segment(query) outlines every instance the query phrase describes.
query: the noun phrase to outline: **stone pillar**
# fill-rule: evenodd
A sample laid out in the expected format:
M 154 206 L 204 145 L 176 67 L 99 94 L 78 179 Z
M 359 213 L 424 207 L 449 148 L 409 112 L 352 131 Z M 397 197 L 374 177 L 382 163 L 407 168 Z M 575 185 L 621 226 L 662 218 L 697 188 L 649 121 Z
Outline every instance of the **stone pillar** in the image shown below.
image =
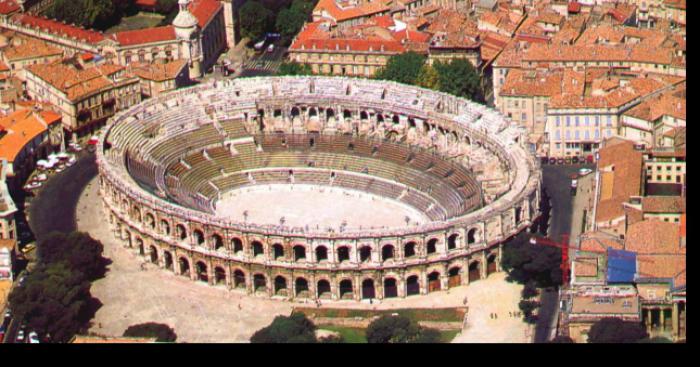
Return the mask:
M 481 251 L 481 264 L 480 268 L 481 274 L 481 279 L 486 279 L 487 275 L 487 260 L 486 251 L 484 250 L 485 251 Z
M 356 273 L 353 277 L 353 290 L 354 300 L 359 302 L 362 298 L 362 285 L 360 281 L 360 275 Z
M 427 286 L 427 273 L 425 268 L 424 268 L 420 270 L 419 281 L 419 288 L 420 292 L 418 292 L 422 295 L 424 295 L 428 293 Z
M 660 327 L 661 331 L 665 331 L 665 308 L 660 308 L 659 311 L 659 319 Z
M 500 243 L 498 246 L 497 258 L 496 261 L 496 270 L 499 272 L 503 271 L 502 268 L 501 262 L 502 262 L 503 247 L 503 243 Z
M 676 302 L 674 302 L 672 308 L 672 323 L 673 337 L 676 338 L 679 336 L 679 304 Z
M 646 309 L 647 318 L 646 319 L 646 325 L 647 332 L 650 332 L 652 327 L 652 310 L 650 309 Z

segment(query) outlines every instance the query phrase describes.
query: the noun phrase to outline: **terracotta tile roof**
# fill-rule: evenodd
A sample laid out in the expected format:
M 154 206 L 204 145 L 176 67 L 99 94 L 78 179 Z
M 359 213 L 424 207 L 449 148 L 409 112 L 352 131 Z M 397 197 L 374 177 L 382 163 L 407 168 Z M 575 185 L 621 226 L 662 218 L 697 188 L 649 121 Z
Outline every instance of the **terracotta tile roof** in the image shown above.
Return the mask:
M 114 79 L 116 74 L 125 70 L 125 67 L 112 64 L 105 64 L 81 70 L 72 65 L 59 61 L 53 63 L 32 65 L 28 66 L 27 70 L 51 85 L 65 93 L 69 100 L 75 101 L 111 86 L 118 84 Z
M 523 61 L 528 62 L 632 62 L 654 63 L 670 65 L 673 57 L 673 49 L 662 49 L 646 47 L 642 45 L 619 46 L 603 45 L 573 45 L 551 44 L 533 44 L 523 55 Z
M 389 11 L 391 7 L 387 5 L 388 1 L 377 1 L 365 3 L 361 5 L 341 7 L 335 0 L 320 0 L 314 9 L 312 13 L 319 13 L 324 10 L 334 21 L 342 21 L 362 17 L 366 17 L 372 15 Z
M 74 38 L 89 43 L 98 43 L 104 40 L 107 37 L 102 33 L 97 31 L 85 29 L 46 18 L 25 14 L 20 14 L 13 16 L 13 20 L 25 26 L 47 31 L 53 34 L 60 35 L 70 38 Z
M 679 9 L 686 10 L 686 0 L 664 0 L 664 4 L 665 6 Z
M 20 6 L 18 4 L 15 0 L 0 0 L 0 14 L 9 14 L 21 10 Z
M 5 72 L 10 71 L 9 67 L 1 60 L 0 61 L 0 72 Z
M 619 250 L 624 248 L 624 244 L 619 238 L 603 232 L 591 231 L 592 232 L 587 232 L 581 235 L 580 240 L 580 245 L 579 249 L 584 252 L 605 253 L 608 248 L 618 249 Z
M 27 40 L 18 45 L 8 46 L 0 50 L 6 59 L 11 61 L 32 58 L 36 58 L 52 56 L 59 56 L 63 54 L 62 50 L 37 39 L 27 39 Z
M 642 208 L 644 213 L 685 213 L 686 209 L 686 201 L 684 197 L 676 196 L 647 196 L 642 198 Z
M 157 81 L 161 81 L 170 80 L 176 78 L 186 65 L 187 61 L 183 59 L 179 59 L 171 62 L 161 64 L 157 63 L 141 64 L 143 63 L 133 63 L 129 65 L 130 70 L 137 76 L 142 79 Z
M 648 99 L 636 106 L 625 112 L 624 115 L 652 122 L 657 120 L 664 116 L 671 116 L 678 119 L 686 120 L 686 99 L 684 93 L 677 93 L 684 91 L 685 87 L 681 85 L 669 91 L 666 91 L 653 98 Z
M 218 12 L 223 6 L 220 1 L 212 0 L 193 0 L 190 4 L 188 10 L 198 19 L 198 24 L 200 28 L 204 28 L 207 24 Z
M 624 216 L 623 203 L 628 201 L 631 196 L 639 196 L 642 188 L 642 167 L 643 163 L 642 152 L 634 149 L 635 142 L 619 139 L 607 139 L 599 152 L 598 168 L 603 176 L 600 183 L 601 187 L 595 214 L 597 222 L 609 221 Z
M 685 248 L 680 246 L 680 225 L 677 223 L 667 222 L 655 219 L 648 219 L 628 226 L 625 238 L 625 249 L 629 251 L 633 251 L 639 254 L 685 254 Z
M 123 46 L 127 46 L 170 41 L 176 40 L 175 30 L 173 26 L 163 26 L 161 27 L 157 27 L 145 29 L 124 31 L 115 33 L 112 37 Z
M 576 263 L 574 267 L 575 269 L 575 276 L 580 276 L 589 277 L 598 275 L 598 257 L 576 257 L 575 261 Z
M 49 126 L 61 122 L 61 116 L 55 113 L 47 111 L 35 112 L 31 110 L 20 110 L 0 119 L 0 129 L 6 133 L 0 139 L 0 159 L 7 159 L 8 162 L 13 162 L 22 149 L 35 138 L 46 131 Z
M 320 21 L 306 24 L 302 30 L 296 37 L 289 49 L 292 51 L 319 52 L 326 50 L 331 51 L 336 50 L 341 51 L 368 52 L 370 51 L 380 53 L 400 53 L 405 51 L 405 47 L 399 42 L 394 39 L 388 40 L 376 38 L 369 39 L 363 38 L 351 38 L 351 36 L 340 38 L 332 38 L 330 33 L 321 27 L 324 22 Z

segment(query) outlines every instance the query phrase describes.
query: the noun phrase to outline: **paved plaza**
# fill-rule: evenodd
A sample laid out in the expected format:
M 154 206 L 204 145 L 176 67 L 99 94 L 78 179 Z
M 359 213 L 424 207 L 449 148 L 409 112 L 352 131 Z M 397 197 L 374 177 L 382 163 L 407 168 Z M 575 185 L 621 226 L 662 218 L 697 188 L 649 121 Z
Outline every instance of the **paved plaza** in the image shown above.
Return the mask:
M 276 315 L 289 314 L 294 306 L 304 305 L 300 302 L 288 302 L 248 296 L 241 293 L 194 282 L 158 268 L 124 247 L 113 237 L 103 216 L 101 200 L 98 195 L 97 179 L 93 179 L 82 193 L 77 211 L 78 229 L 89 233 L 102 241 L 105 247 L 105 256 L 112 261 L 107 276 L 94 282 L 91 291 L 103 304 L 92 321 L 91 332 L 112 336 L 121 335 L 128 326 L 145 322 L 159 322 L 172 326 L 178 335 L 178 342 L 247 342 L 255 331 L 269 324 Z M 462 307 L 466 296 L 469 309 L 468 321 L 465 330 L 454 340 L 461 342 L 529 342 L 528 327 L 521 318 L 509 317 L 508 313 L 517 311 L 521 285 L 505 282 L 505 273 L 497 273 L 484 280 L 445 291 L 370 304 L 365 302 L 347 301 L 325 301 L 321 307 L 380 309 L 405 308 Z M 491 312 L 498 314 L 498 319 L 489 319 Z

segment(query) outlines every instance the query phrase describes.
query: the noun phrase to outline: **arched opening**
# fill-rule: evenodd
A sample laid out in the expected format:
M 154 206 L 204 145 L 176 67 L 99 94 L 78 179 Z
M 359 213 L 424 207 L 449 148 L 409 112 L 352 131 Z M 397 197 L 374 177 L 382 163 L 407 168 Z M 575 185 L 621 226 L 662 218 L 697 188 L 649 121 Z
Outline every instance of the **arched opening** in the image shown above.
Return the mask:
M 306 249 L 303 245 L 298 245 L 293 247 L 294 256 L 294 260 L 295 262 L 304 261 L 306 258 Z
M 214 271 L 215 279 L 215 284 L 219 285 L 220 284 L 225 284 L 226 280 L 226 273 L 224 268 L 220 267 L 215 267 Z
M 475 228 L 473 228 L 469 230 L 467 234 L 467 244 L 474 244 L 476 241 L 476 237 L 477 229 Z
M 350 259 L 349 249 L 347 246 L 343 246 L 343 247 L 338 248 L 337 253 L 338 251 L 338 262 L 340 262 L 349 261 Z
M 520 207 L 516 207 L 515 210 L 515 221 L 516 225 L 520 223 L 521 221 L 522 208 Z
M 233 238 L 231 241 L 234 254 L 235 253 L 239 253 L 243 251 L 243 243 L 241 239 L 237 238 Z
M 455 233 L 448 237 L 448 250 L 451 250 L 457 248 L 457 241 L 459 237 L 459 234 Z
M 404 246 L 404 257 L 409 258 L 416 256 L 416 250 L 415 252 L 416 247 L 416 243 L 412 241 L 407 243 Z
M 418 277 L 417 275 L 411 275 L 413 276 L 409 276 L 406 280 L 406 294 L 407 296 L 414 295 L 418 295 L 420 292 L 420 287 Z
M 286 278 L 285 278 L 281 276 L 277 276 L 274 280 L 274 294 L 277 295 L 283 296 L 287 296 L 287 283 Z
M 305 278 L 301 278 L 301 277 L 296 279 L 295 284 L 295 289 L 296 297 L 307 298 L 309 295 L 309 291 L 308 282 Z
M 371 260 L 371 247 L 369 246 L 364 246 L 360 248 L 360 261 L 363 262 L 370 262 Z
M 219 250 L 224 248 L 224 244 L 223 239 L 220 235 L 216 234 L 215 234 L 213 235 L 212 236 L 212 240 L 214 247 L 215 250 Z
M 171 253 L 166 251 L 166 252 L 163 253 L 164 261 L 165 268 L 169 270 L 173 270 L 173 259 Z
M 234 287 L 237 288 L 244 288 L 246 287 L 245 280 L 245 274 L 240 270 L 235 270 L 233 279 L 234 281 Z
M 295 106 L 294 108 L 293 106 L 290 112 L 290 115 L 292 119 L 293 120 L 298 117 L 299 117 L 300 113 L 300 112 L 299 108 Z
M 328 261 L 328 256 L 327 249 L 325 246 L 318 246 L 315 250 L 316 258 L 318 262 Z
M 253 256 L 255 257 L 264 255 L 264 250 L 263 245 L 261 242 L 257 241 L 253 241 L 252 244 Z
M 280 244 L 275 244 L 272 246 L 273 252 L 273 259 L 278 260 L 278 259 L 282 259 L 284 256 L 284 249 L 282 245 Z
M 190 275 L 190 271 L 189 262 L 186 258 L 182 257 L 179 259 L 179 263 L 180 275 L 181 275 L 189 277 Z
M 435 271 L 428 274 L 428 292 L 439 291 L 441 288 L 440 277 L 440 273 L 436 271 Z
M 426 249 L 427 254 L 431 254 L 436 253 L 436 246 L 438 241 L 436 238 L 432 238 L 427 242 Z
M 198 245 L 200 245 L 204 243 L 204 234 L 198 229 L 194 231 L 193 234 L 195 241 Z
M 352 118 L 352 113 L 348 110 L 347 109 L 343 111 L 343 117 L 346 121 L 347 120 Z
M 497 273 L 497 261 L 496 263 L 497 258 L 496 254 L 490 254 L 487 258 L 487 267 L 486 272 L 487 270 L 487 276 L 493 273 Z
M 398 124 L 400 123 L 400 119 L 398 115 L 393 115 L 392 120 L 392 121 L 394 124 Z
M 138 207 L 136 206 L 134 206 L 132 210 L 133 216 L 132 214 L 132 219 L 138 222 L 141 222 L 142 218 L 141 213 Z
M 184 225 L 180 224 L 179 223 L 176 227 L 177 236 L 178 236 L 180 240 L 185 240 L 187 237 L 187 231 Z
M 146 223 L 150 228 L 155 229 L 156 225 L 156 221 L 154 216 L 150 213 L 147 213 L 146 216 Z
M 360 114 L 360 120 L 363 121 L 368 119 L 368 115 L 366 111 L 361 111 Z
M 448 287 L 452 288 L 453 287 L 459 286 L 461 283 L 461 268 L 456 266 L 451 268 L 448 271 Z
M 316 117 L 318 116 L 318 112 L 316 108 L 314 107 L 312 108 L 310 108 L 308 112 L 310 118 L 311 117 Z
M 393 278 L 385 278 L 384 281 L 384 297 L 387 298 L 393 298 L 398 297 L 397 281 Z
M 384 122 L 384 118 L 383 115 L 379 114 L 377 114 L 377 123 L 379 124 Z
M 207 266 L 204 262 L 200 261 L 196 263 L 196 271 L 197 279 L 201 281 L 208 282 Z
M 266 279 L 264 275 L 262 274 L 255 274 L 253 280 L 253 288 L 254 292 L 257 292 L 262 291 L 262 292 L 266 291 Z
M 386 245 L 382 247 L 382 261 L 386 261 L 394 258 L 394 246 L 392 245 Z
M 331 288 L 330 283 L 326 280 L 319 280 L 317 283 L 317 297 L 321 299 L 330 298 L 331 298 Z
M 163 220 L 159 223 L 161 223 L 161 227 L 162 233 L 164 233 L 166 235 L 170 235 L 170 227 L 169 223 L 165 220 Z
M 362 283 L 362 290 L 361 295 L 362 299 L 371 299 L 376 298 L 375 293 L 374 281 L 371 279 L 365 279 Z
M 326 110 L 326 119 L 329 120 L 335 116 L 334 111 L 334 110 L 330 108 Z
M 469 280 L 470 282 L 475 281 L 481 279 L 481 275 L 480 264 L 478 261 L 473 261 L 469 266 Z
M 342 280 L 339 284 L 339 291 L 340 299 L 351 299 L 353 298 L 353 294 L 352 281 L 348 279 L 344 279 L 346 280 Z
M 144 243 L 142 239 L 141 238 L 137 238 L 136 241 L 139 254 L 143 256 L 145 253 Z
M 155 246 L 151 245 L 149 248 L 150 260 L 151 263 L 157 264 L 158 260 L 158 254 L 157 250 Z

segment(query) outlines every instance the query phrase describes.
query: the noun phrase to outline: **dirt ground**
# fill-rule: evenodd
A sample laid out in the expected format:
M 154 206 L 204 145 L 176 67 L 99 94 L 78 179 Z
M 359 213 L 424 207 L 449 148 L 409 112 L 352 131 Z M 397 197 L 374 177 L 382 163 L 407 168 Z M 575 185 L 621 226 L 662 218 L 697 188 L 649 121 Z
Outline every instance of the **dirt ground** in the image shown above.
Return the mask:
M 101 240 L 105 247 L 105 256 L 112 261 L 106 277 L 94 282 L 91 291 L 103 304 L 93 319 L 90 331 L 109 336 L 120 336 L 128 326 L 145 322 L 156 322 L 168 324 L 175 329 L 179 342 L 247 342 L 255 331 L 269 324 L 276 315 L 290 314 L 292 307 L 301 303 L 258 298 L 201 283 L 196 283 L 147 263 L 140 257 L 122 246 L 113 236 L 103 215 L 101 200 L 98 195 L 97 180 L 93 179 L 81 195 L 77 210 L 78 230 L 84 231 Z M 508 312 L 517 311 L 521 285 L 505 282 L 505 273 L 497 273 L 484 280 L 445 291 L 370 304 L 365 302 L 347 301 L 325 301 L 321 307 L 379 309 L 463 306 L 466 297 L 469 312 L 465 329 L 455 338 L 454 342 L 530 342 L 529 328 L 520 318 L 509 317 Z M 489 314 L 494 312 L 498 315 L 498 319 L 490 319 Z

